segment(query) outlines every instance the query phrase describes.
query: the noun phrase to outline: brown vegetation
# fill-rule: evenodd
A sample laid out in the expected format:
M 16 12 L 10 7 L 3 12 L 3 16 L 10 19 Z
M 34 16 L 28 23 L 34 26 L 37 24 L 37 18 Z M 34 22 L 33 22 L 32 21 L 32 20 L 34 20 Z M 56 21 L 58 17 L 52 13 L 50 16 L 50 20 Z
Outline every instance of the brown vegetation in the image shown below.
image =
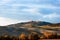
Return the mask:
M 28 40 L 27 36 L 26 35 L 22 33 L 21 35 L 20 33 L 19 39 L 22 40 Z
M 51 24 L 47 26 L 54 27 L 60 27 L 60 23 L 56 23 L 58 24 Z
M 38 40 L 41 39 L 39 40 L 44 39 L 60 39 L 60 35 L 58 35 L 55 33 L 56 34 L 45 32 L 44 31 L 44 36 L 37 35 L 39 34 L 35 32 L 33 32 L 27 35 L 23 33 L 19 35 L 19 37 L 6 35 L 2 36 L 0 36 L 0 40 Z

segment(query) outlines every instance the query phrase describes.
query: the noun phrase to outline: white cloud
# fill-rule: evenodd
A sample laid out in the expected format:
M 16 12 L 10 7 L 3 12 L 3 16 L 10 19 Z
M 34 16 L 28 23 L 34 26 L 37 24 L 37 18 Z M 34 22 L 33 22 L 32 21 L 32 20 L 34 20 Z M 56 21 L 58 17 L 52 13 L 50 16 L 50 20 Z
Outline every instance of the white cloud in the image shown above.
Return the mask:
M 11 24 L 19 23 L 20 22 L 25 22 L 29 20 L 23 21 L 25 20 L 19 20 L 13 19 L 2 17 L 0 17 L 0 26 L 3 26 Z
M 32 8 L 28 9 L 24 9 L 20 11 L 32 13 L 36 14 L 37 13 L 37 9 L 35 8 Z
M 60 15 L 59 14 L 53 13 L 51 14 L 42 16 L 44 17 L 42 18 L 47 18 L 53 20 L 51 19 L 58 18 L 60 17 Z
M 48 4 L 42 4 L 44 5 L 38 4 L 14 4 L 10 5 L 13 7 L 17 7 L 24 6 L 32 8 L 52 8 L 50 9 L 60 8 L 60 7 L 58 7 Z
M 12 0 L 1 0 L 0 3 L 0 5 L 3 5 L 10 2 Z
M 18 11 L 30 13 L 37 14 L 41 14 L 39 13 L 38 12 L 40 8 L 46 8 L 55 10 L 54 9 L 60 8 L 60 7 L 56 7 L 52 5 L 43 5 L 39 4 L 41 5 L 37 4 L 39 5 L 35 4 L 12 4 L 11 6 L 13 7 L 11 8 L 15 10 L 15 12 Z M 29 8 L 21 9 L 18 10 L 18 8 L 22 7 L 20 6 L 27 7 Z M 12 9 L 12 11 L 13 11 L 13 10 Z

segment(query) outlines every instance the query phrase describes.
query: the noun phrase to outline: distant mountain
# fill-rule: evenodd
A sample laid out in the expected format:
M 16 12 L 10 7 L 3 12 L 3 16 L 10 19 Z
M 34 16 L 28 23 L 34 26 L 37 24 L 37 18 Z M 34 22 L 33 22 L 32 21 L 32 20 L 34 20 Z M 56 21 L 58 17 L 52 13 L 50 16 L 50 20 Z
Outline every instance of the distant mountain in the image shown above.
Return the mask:
M 42 26 L 50 24 L 52 24 L 52 23 L 41 21 L 31 21 L 27 22 L 24 22 L 15 24 L 9 25 L 7 26 L 10 27 L 31 27 Z

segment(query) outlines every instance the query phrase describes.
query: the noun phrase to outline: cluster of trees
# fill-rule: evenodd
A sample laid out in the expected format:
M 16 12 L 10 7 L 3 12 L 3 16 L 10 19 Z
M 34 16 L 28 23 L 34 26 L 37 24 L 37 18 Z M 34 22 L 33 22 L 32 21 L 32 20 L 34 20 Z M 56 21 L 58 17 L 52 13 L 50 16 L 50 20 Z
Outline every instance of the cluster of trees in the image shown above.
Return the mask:
M 23 33 L 18 36 L 20 37 L 13 36 L 3 35 L 5 36 L 0 36 L 0 40 L 39 40 L 40 38 L 37 33 L 32 33 L 28 35 L 27 35 Z
M 53 34 L 53 33 L 48 36 L 46 36 L 46 35 L 41 38 L 43 39 L 60 39 L 60 35 L 57 35 L 57 33 Z M 47 35 L 48 35 L 48 34 L 47 33 Z
M 48 39 L 60 39 L 60 35 L 57 35 L 57 33 L 55 34 L 51 34 L 53 35 L 48 36 Z
M 32 33 L 28 35 L 27 35 L 23 33 L 18 36 L 20 37 L 10 36 L 6 35 L 2 36 L 0 36 L 0 40 L 40 40 L 41 39 L 41 35 L 40 37 L 37 33 Z M 60 35 L 57 36 L 57 34 L 52 35 L 54 34 L 51 35 L 47 37 L 45 36 L 46 37 L 42 37 L 42 39 L 60 39 Z

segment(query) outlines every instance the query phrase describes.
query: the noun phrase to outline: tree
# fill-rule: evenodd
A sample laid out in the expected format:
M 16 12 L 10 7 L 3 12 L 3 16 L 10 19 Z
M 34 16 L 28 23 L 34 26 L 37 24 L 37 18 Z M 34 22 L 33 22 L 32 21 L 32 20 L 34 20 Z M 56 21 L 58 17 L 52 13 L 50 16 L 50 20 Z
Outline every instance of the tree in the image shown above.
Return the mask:
M 28 39 L 27 36 L 27 34 L 26 36 L 23 32 L 19 37 L 20 40 L 27 40 Z

